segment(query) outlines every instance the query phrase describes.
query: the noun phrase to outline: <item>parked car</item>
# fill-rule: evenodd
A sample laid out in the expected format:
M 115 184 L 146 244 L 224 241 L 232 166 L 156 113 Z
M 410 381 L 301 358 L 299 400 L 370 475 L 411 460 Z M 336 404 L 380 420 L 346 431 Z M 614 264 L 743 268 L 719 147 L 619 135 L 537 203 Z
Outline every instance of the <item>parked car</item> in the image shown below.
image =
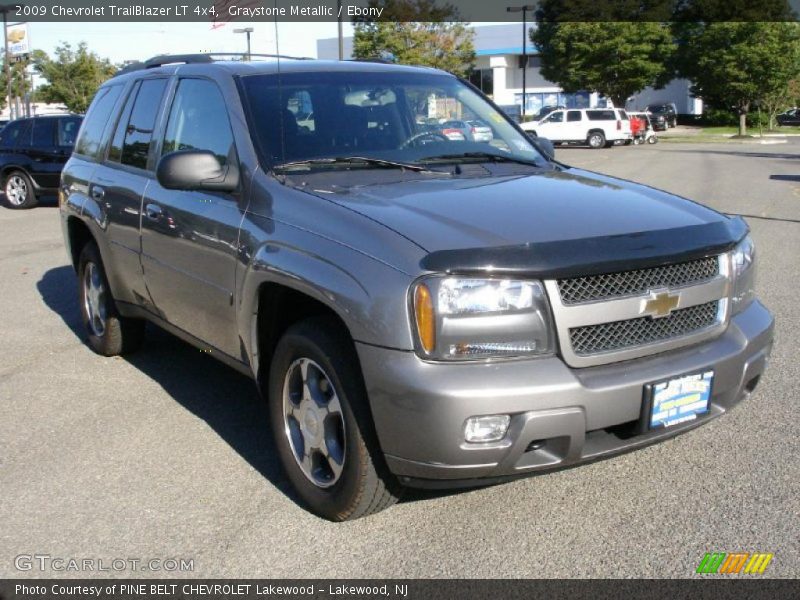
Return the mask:
M 470 128 L 469 132 L 471 141 L 480 142 L 491 142 L 494 136 L 491 127 L 483 121 L 478 120 L 466 121 Z
M 67 248 L 78 277 L 79 310 L 90 348 L 105 357 L 131 352 L 143 344 L 145 320 L 153 322 L 255 380 L 267 399 L 276 452 L 297 495 L 314 513 L 339 522 L 388 508 L 406 486 L 442 488 L 481 485 L 599 459 L 670 438 L 723 414 L 752 393 L 765 369 L 773 335 L 773 318 L 754 294 L 755 250 L 745 222 L 653 188 L 563 165 L 538 152 L 520 128 L 480 93 L 447 72 L 399 65 L 316 61 L 214 62 L 205 56 L 162 57 L 128 68 L 99 87 L 62 176 L 60 214 Z M 441 132 L 415 128 L 414 114 L 432 102 L 474 112 L 476 119 L 493 125 L 493 142 L 451 141 Z M 301 133 L 289 107 L 299 93 L 313 104 L 315 131 Z M 579 111 L 588 123 L 609 125 L 591 111 Z M 529 503 L 505 510 L 532 510 Z
M 72 152 L 82 119 L 75 115 L 60 115 L 17 119 L 6 125 L 0 132 L 0 173 L 7 206 L 14 209 L 30 208 L 36 206 L 39 196 L 56 194 L 61 171 Z
M 460 120 L 449 120 L 441 123 L 439 130 L 446 138 L 452 141 L 465 141 L 470 139 L 470 126 L 466 121 Z
M 630 143 L 632 137 L 629 120 L 624 110 L 620 109 L 610 108 L 606 109 L 571 109 L 554 111 L 541 121 L 521 124 L 522 129 L 538 136 L 545 137 L 556 143 L 574 143 L 585 144 L 597 149 L 605 147 L 611 147 L 615 142 Z
M 655 130 L 666 130 L 670 127 L 677 127 L 677 111 L 675 103 L 663 103 L 661 104 L 651 104 L 646 107 L 645 112 L 649 112 Z
M 779 126 L 800 126 L 800 110 L 795 108 L 786 111 L 776 116 L 776 119 Z

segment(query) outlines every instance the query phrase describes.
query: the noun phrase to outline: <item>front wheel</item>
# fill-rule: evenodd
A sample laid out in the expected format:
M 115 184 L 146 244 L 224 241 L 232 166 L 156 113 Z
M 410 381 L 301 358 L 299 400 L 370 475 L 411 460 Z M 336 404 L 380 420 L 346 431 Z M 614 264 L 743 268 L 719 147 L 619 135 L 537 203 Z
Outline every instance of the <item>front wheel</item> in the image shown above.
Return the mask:
M 601 132 L 591 132 L 588 136 L 587 143 L 590 147 L 594 149 L 598 149 L 602 148 L 606 146 L 606 142 L 604 134 Z
M 79 304 L 83 323 L 88 335 L 88 344 L 95 352 L 104 356 L 115 356 L 134 351 L 140 347 L 144 338 L 144 321 L 122 317 L 118 312 L 112 296 L 98 248 L 94 242 L 88 242 L 80 254 L 78 271 L 79 279 Z
M 291 326 L 278 343 L 271 363 L 268 390 L 271 424 L 281 462 L 294 488 L 303 501 L 315 514 L 333 521 L 353 520 L 383 510 L 396 502 L 401 488 L 395 477 L 389 472 L 378 444 L 355 349 L 347 333 L 333 319 L 313 318 Z
M 654 144 L 658 143 L 658 137 L 654 135 L 650 137 L 647 140 L 649 144 Z
M 16 170 L 9 173 L 4 182 L 4 192 L 9 206 L 14 209 L 25 209 L 35 207 L 38 201 L 31 181 L 27 175 L 21 171 Z

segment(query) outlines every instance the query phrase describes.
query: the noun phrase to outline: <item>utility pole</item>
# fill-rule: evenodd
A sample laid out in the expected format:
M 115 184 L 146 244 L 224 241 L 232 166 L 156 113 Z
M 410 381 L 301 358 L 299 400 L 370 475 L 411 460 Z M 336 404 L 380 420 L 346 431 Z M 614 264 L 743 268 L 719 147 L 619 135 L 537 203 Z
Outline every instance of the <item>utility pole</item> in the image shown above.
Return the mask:
M 523 5 L 519 6 L 506 7 L 506 11 L 511 13 L 518 12 L 522 12 L 523 37 L 522 73 L 522 100 L 521 115 L 524 120 L 526 112 L 526 82 L 527 58 L 527 22 L 526 15 L 527 11 L 533 11 L 536 7 L 533 5 Z
M 342 8 L 342 4 L 341 0 L 338 0 L 337 24 L 338 30 L 338 51 L 339 61 L 344 61 L 343 35 L 343 28 L 341 16 Z

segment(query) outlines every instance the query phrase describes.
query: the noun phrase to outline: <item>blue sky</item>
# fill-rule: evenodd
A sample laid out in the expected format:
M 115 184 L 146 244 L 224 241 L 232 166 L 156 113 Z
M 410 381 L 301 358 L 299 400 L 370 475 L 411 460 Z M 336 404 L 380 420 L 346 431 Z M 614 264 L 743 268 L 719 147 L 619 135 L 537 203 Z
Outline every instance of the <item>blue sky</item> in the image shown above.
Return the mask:
M 65 41 L 75 45 L 82 41 L 86 42 L 92 51 L 117 63 L 127 60 L 141 60 L 160 54 L 192 53 L 213 51 L 222 52 L 240 52 L 246 49 L 245 34 L 233 34 L 233 28 L 251 26 L 256 30 L 251 36 L 252 52 L 276 53 L 275 24 L 270 22 L 246 23 L 228 23 L 217 29 L 212 29 L 210 23 L 199 22 L 161 23 L 102 23 L 96 22 L 72 23 L 36 22 L 30 24 L 30 39 L 33 47 L 51 54 L 58 44 Z M 278 25 L 278 45 L 282 54 L 316 57 L 316 39 L 337 36 L 337 24 L 333 22 L 318 23 L 283 23 Z M 344 36 L 353 34 L 351 23 L 344 23 Z

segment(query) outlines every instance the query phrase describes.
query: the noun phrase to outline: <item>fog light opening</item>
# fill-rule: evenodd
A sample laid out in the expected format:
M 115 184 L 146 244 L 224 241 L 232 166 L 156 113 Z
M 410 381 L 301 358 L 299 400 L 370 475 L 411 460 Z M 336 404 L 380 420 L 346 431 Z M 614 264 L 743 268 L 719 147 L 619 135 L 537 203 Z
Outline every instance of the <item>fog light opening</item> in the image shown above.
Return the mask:
M 546 440 L 541 439 L 539 440 L 535 440 L 529 443 L 525 451 L 526 452 L 536 451 L 542 449 L 546 445 Z
M 746 392 L 748 393 L 752 393 L 755 389 L 758 384 L 760 379 L 760 375 L 757 375 L 746 383 L 745 388 Z
M 507 432 L 510 422 L 510 415 L 490 415 L 488 416 L 472 417 L 468 419 L 465 424 L 465 440 L 470 443 L 476 443 L 495 442 L 504 438 Z

